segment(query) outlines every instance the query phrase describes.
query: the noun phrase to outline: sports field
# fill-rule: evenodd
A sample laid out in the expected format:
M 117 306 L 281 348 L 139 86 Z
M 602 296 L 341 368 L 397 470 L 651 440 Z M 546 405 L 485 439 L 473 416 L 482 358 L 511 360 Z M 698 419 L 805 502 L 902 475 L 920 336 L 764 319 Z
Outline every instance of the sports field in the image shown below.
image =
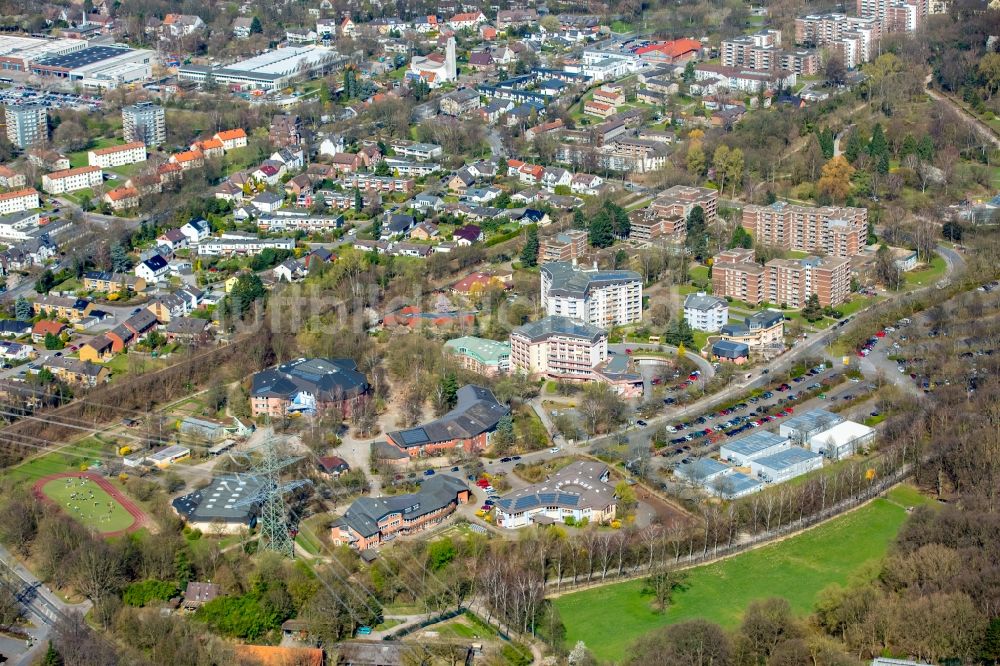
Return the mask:
M 76 475 L 53 478 L 43 483 L 40 488 L 41 493 L 68 514 L 88 528 L 100 533 L 120 533 L 127 530 L 137 522 L 136 517 L 114 498 L 93 479 Z
M 738 626 L 744 610 L 751 601 L 774 596 L 786 597 L 795 612 L 803 615 L 811 612 L 817 593 L 831 583 L 845 584 L 854 576 L 872 576 L 877 572 L 870 566 L 881 559 L 906 519 L 906 507 L 921 503 L 925 500 L 912 489 L 904 486 L 890 491 L 888 499 L 879 499 L 859 509 L 792 538 L 727 559 L 688 570 L 683 588 L 674 593 L 671 606 L 665 614 L 653 612 L 650 597 L 640 594 L 642 581 L 629 581 L 557 597 L 554 602 L 566 627 L 566 644 L 571 646 L 581 639 L 599 660 L 617 660 L 623 657 L 629 644 L 644 633 L 663 625 L 694 618 L 706 618 L 728 629 Z

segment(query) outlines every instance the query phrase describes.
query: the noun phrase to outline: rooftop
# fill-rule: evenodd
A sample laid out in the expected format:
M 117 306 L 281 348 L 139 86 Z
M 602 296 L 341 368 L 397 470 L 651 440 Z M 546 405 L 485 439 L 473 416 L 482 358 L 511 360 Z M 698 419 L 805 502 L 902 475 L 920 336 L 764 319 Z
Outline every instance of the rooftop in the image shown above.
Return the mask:
M 518 335 L 527 338 L 532 341 L 538 341 L 556 335 L 579 338 L 595 342 L 607 335 L 605 331 L 596 327 L 565 316 L 547 316 L 537 321 L 524 324 L 513 329 L 512 335 Z
M 674 474 L 695 482 L 702 482 L 709 481 L 715 477 L 726 473 L 733 468 L 715 459 L 709 458 L 699 458 L 688 464 L 679 466 Z
M 766 431 L 758 430 L 746 436 L 723 445 L 722 448 L 733 452 L 743 456 L 751 457 L 759 452 L 788 442 L 788 438 Z
M 687 295 L 684 302 L 684 308 L 687 309 L 689 308 L 697 310 L 705 311 L 727 306 L 727 300 L 709 295 L 703 292 L 692 293 Z
M 435 420 L 420 426 L 388 433 L 387 437 L 401 448 L 418 447 L 427 444 L 440 443 L 458 439 L 469 439 L 492 430 L 503 416 L 509 413 L 509 409 L 498 402 L 489 389 L 469 384 L 459 389 L 455 408 Z
M 759 458 L 755 462 L 759 465 L 775 471 L 780 471 L 804 462 L 816 459 L 822 459 L 821 455 L 802 448 L 794 446 L 771 455 Z
M 844 421 L 843 417 L 823 409 L 815 409 L 797 415 L 785 421 L 781 425 L 782 429 L 791 429 L 806 432 L 810 432 L 817 429 L 826 430 L 835 425 Z
M 260 482 L 256 477 L 245 475 L 228 475 L 217 477 L 208 487 L 174 499 L 172 505 L 177 512 L 191 521 L 204 522 L 215 520 L 226 522 L 246 522 L 253 512 L 252 506 L 237 506 L 238 503 L 254 496 L 260 488 Z
M 481 363 L 488 365 L 498 365 L 502 357 L 510 355 L 510 343 L 471 336 L 466 336 L 446 341 L 445 347 L 457 353 L 465 354 L 473 357 Z
M 554 295 L 585 297 L 591 288 L 618 283 L 635 282 L 641 284 L 642 277 L 636 272 L 627 270 L 606 271 L 585 270 L 568 262 L 552 262 L 541 265 L 542 275 L 548 277 L 550 284 L 549 292 Z
M 447 475 L 436 475 L 424 481 L 419 492 L 382 497 L 361 497 L 354 502 L 334 525 L 346 525 L 362 536 L 367 537 L 378 533 L 378 522 L 387 515 L 395 513 L 405 514 L 407 521 L 438 510 L 454 501 L 457 493 L 468 490 L 467 484 L 458 478 Z
M 584 460 L 574 462 L 554 474 L 544 482 L 528 486 L 505 495 L 495 504 L 506 513 L 519 513 L 540 507 L 579 508 L 589 507 L 602 509 L 614 502 L 614 487 L 605 482 L 608 477 L 608 467 L 602 463 Z

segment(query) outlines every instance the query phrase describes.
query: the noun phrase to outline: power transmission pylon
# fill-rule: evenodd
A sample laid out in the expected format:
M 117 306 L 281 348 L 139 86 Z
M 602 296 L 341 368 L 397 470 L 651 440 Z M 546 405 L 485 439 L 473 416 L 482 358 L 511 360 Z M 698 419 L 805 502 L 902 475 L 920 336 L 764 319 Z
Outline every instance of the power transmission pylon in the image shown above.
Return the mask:
M 286 493 L 309 484 L 309 480 L 294 480 L 282 483 L 280 477 L 281 470 L 301 459 L 301 457 L 280 457 L 276 441 L 270 437 L 257 449 L 261 454 L 260 460 L 252 464 L 250 475 L 260 484 L 256 492 L 236 503 L 236 507 L 259 505 L 258 523 L 260 532 L 258 551 L 272 551 L 288 557 L 294 556 L 294 534 L 287 518 L 283 497 Z

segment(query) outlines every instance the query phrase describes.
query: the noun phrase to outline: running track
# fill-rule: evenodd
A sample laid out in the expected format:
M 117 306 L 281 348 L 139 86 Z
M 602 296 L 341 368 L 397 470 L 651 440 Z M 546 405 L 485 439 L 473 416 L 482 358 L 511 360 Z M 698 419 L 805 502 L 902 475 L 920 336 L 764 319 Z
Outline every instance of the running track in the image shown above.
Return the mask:
M 37 480 L 33 486 L 32 491 L 36 498 L 45 502 L 54 503 L 49 497 L 45 495 L 42 489 L 50 481 L 66 477 L 79 478 L 87 478 L 95 483 L 125 509 L 133 518 L 133 523 L 127 528 L 112 532 L 99 532 L 104 537 L 116 537 L 137 530 L 148 523 L 148 517 L 132 500 L 120 492 L 110 481 L 96 473 L 88 472 L 65 472 L 50 475 Z

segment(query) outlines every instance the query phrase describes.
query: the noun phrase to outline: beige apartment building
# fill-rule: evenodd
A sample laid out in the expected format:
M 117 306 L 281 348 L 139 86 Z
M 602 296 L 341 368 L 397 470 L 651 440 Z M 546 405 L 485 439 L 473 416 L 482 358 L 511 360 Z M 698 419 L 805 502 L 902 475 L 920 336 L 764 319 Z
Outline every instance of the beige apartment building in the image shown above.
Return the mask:
M 677 185 L 664 191 L 651 203 L 650 208 L 658 215 L 666 217 L 679 216 L 686 219 L 695 206 L 699 206 L 703 209 L 706 226 L 714 223 L 717 215 L 719 194 L 717 190 L 706 188 Z
M 749 205 L 743 209 L 742 225 L 754 238 L 755 242 L 791 250 L 840 257 L 852 257 L 862 252 L 867 242 L 867 209 L 855 207 L 816 207 L 795 205 L 781 202 L 765 206 Z
M 714 296 L 734 298 L 755 306 L 763 302 L 795 308 L 802 308 L 811 294 L 817 294 L 821 306 L 835 306 L 845 301 L 850 293 L 850 260 L 842 257 L 807 257 L 799 260 L 775 259 L 762 266 L 753 261 L 753 250 L 729 250 L 715 256 L 712 272 Z

